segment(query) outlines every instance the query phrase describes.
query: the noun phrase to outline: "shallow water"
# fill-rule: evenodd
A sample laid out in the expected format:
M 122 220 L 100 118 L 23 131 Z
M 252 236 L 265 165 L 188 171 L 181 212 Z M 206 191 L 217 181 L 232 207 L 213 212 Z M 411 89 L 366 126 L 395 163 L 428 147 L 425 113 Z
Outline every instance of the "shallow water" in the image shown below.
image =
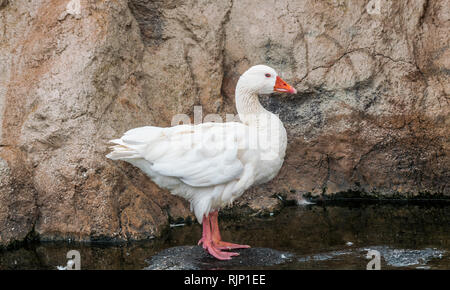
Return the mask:
M 220 221 L 223 240 L 292 253 L 285 263 L 271 266 L 258 267 L 258 269 L 365 269 L 369 259 L 365 258 L 369 250 L 379 251 L 381 258 L 381 269 L 450 269 L 450 201 L 420 202 L 330 202 L 312 205 L 286 207 L 279 214 L 268 217 L 242 217 L 238 219 L 222 218 Z M 17 249 L 0 252 L 0 269 L 53 269 L 67 263 L 66 252 L 74 249 L 81 252 L 81 269 L 142 269 L 149 265 L 147 260 L 162 250 L 171 247 L 185 245 L 196 245 L 201 233 L 201 227 L 197 224 L 172 227 L 164 238 L 149 241 L 124 244 L 39 243 L 29 244 Z M 248 269 L 249 267 L 242 265 L 230 269 Z

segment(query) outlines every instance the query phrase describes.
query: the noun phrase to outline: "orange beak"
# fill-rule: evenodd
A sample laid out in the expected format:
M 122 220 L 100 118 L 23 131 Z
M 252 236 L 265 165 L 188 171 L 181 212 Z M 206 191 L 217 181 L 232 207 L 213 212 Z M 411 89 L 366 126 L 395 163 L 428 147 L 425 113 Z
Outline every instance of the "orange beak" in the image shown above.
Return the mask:
M 297 93 L 297 90 L 289 85 L 283 80 L 278 76 L 276 78 L 276 82 L 274 87 L 274 91 L 279 92 L 284 92 L 288 93 L 293 94 Z

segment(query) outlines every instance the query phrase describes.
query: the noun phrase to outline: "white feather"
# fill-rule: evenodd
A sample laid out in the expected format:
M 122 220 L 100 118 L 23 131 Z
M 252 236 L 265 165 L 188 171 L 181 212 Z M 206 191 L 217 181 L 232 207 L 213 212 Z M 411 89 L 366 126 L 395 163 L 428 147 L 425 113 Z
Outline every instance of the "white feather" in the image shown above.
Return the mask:
M 238 110 L 245 106 L 246 112 L 257 112 L 257 118 L 251 118 L 240 113 L 240 117 L 245 123 L 234 122 L 222 123 L 207 123 L 196 125 L 182 125 L 166 128 L 147 126 L 129 130 L 121 138 L 109 141 L 115 144 L 107 157 L 114 160 L 124 160 L 141 169 L 158 185 L 169 190 L 172 194 L 182 196 L 189 201 L 198 221 L 202 223 L 202 217 L 212 211 L 231 203 L 252 185 L 270 180 L 277 174 L 283 162 L 287 142 L 285 130 L 280 120 L 274 115 L 263 109 L 259 102 L 252 104 L 253 98 L 257 98 L 257 92 L 251 90 L 259 69 L 263 78 L 265 66 L 259 66 L 249 70 L 240 78 L 236 92 L 236 99 Z M 256 82 L 262 90 L 268 90 L 273 83 L 264 84 L 264 79 Z M 250 132 L 254 129 L 264 137 L 261 141 Z M 277 128 L 279 134 L 268 133 L 273 127 Z M 261 122 L 262 118 L 270 118 L 268 123 Z M 262 147 L 252 147 L 252 144 L 262 144 Z M 274 74 L 273 70 L 268 67 L 270 73 Z

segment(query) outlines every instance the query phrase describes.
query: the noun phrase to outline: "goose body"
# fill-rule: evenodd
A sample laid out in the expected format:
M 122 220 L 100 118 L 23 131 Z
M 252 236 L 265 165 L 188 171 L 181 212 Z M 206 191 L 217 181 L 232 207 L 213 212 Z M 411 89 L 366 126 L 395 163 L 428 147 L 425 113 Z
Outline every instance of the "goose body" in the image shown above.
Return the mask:
M 107 157 L 114 160 L 124 160 L 141 169 L 159 186 L 168 190 L 173 194 L 184 198 L 189 201 L 199 223 L 203 224 L 204 230 L 202 241 L 205 247 L 215 258 L 228 259 L 237 253 L 222 252 L 221 249 L 248 247 L 229 243 L 215 245 L 210 241 L 214 235 L 211 231 L 217 223 L 217 213 L 220 208 L 230 204 L 251 186 L 269 181 L 277 175 L 283 163 L 287 142 L 286 130 L 279 118 L 262 107 L 258 99 L 258 94 L 264 94 L 276 91 L 295 93 L 296 91 L 279 78 L 274 70 L 268 66 L 259 65 L 251 68 L 242 75 L 236 87 L 236 106 L 241 122 L 212 123 L 212 122 L 195 125 L 181 125 L 165 128 L 149 126 L 128 130 L 120 139 L 110 140 L 115 144 Z M 218 232 L 218 226 L 216 226 L 216 239 Z

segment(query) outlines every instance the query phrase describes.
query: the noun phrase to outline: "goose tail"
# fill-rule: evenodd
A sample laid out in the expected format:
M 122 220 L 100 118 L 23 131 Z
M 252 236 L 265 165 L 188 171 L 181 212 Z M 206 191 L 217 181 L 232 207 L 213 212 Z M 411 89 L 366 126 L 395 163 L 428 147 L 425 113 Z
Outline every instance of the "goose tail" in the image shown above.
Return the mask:
M 126 145 L 121 139 L 116 139 L 108 141 L 116 145 L 110 146 L 111 151 L 108 155 L 107 153 L 106 157 L 113 160 L 125 160 L 132 159 L 141 158 L 141 155 L 136 150 L 131 147 Z

